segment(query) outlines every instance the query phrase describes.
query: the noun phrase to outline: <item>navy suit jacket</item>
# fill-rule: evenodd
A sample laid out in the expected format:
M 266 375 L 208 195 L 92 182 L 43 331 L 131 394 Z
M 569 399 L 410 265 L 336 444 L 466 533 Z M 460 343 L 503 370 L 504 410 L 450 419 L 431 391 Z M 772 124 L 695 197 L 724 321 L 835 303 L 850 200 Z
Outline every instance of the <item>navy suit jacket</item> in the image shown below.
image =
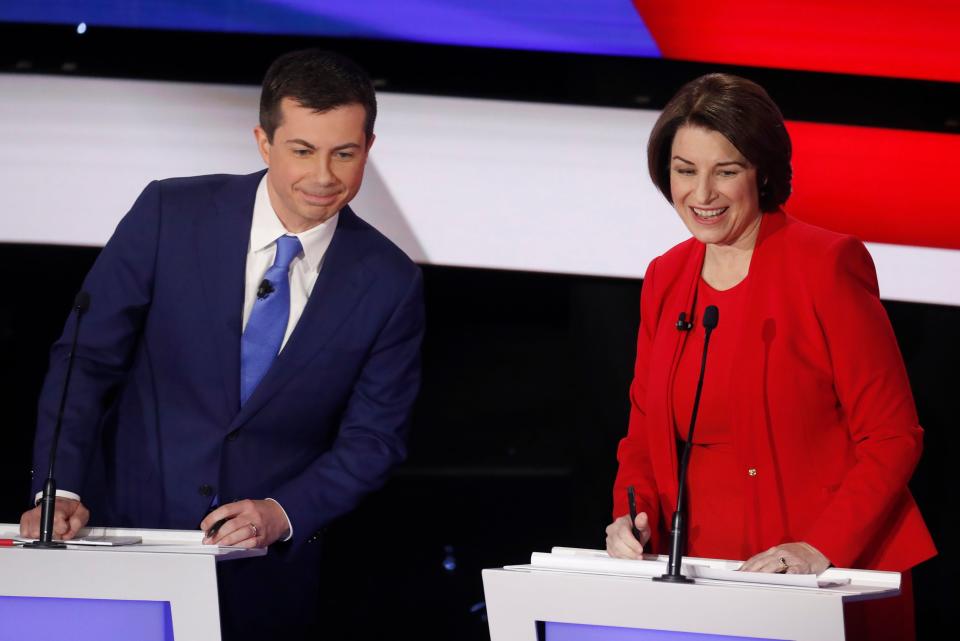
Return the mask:
M 382 485 L 391 469 L 404 458 L 409 415 L 419 387 L 419 349 L 424 327 L 421 270 L 387 239 L 344 207 L 309 301 L 288 342 L 245 406 L 240 407 L 240 343 L 246 260 L 255 194 L 263 172 L 246 176 L 216 175 L 151 182 L 119 225 L 84 281 L 92 302 L 83 319 L 55 473 L 60 488 L 78 492 L 91 510 L 91 524 L 196 529 L 215 494 L 221 503 L 246 498 L 274 498 L 284 507 L 294 527 L 294 547 L 358 503 L 361 497 Z M 42 483 L 75 320 L 71 315 L 62 336 L 52 348 L 50 369 L 41 393 L 34 459 L 34 492 Z

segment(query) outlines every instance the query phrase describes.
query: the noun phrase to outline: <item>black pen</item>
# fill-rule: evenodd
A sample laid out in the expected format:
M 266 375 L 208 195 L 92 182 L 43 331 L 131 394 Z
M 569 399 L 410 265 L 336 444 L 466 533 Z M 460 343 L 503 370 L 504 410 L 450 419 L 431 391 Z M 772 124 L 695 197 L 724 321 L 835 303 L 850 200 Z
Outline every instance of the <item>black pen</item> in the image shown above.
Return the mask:
M 206 533 L 207 538 L 212 538 L 216 535 L 219 530 L 229 519 L 227 518 L 222 518 L 214 523 Z
M 636 526 L 637 511 L 634 487 L 632 485 L 627 487 L 628 502 L 630 514 L 632 534 L 638 542 L 642 541 L 640 533 Z

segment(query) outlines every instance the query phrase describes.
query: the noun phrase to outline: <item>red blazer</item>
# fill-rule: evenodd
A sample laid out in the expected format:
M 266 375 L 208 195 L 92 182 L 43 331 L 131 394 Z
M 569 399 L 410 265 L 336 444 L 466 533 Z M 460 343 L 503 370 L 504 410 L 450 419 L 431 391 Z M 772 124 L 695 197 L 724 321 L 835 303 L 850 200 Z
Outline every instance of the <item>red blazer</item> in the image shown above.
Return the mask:
M 921 453 L 922 437 L 906 372 L 888 319 L 880 301 L 874 265 L 864 246 L 856 239 L 808 225 L 780 213 L 764 214 L 750 267 L 746 321 L 739 327 L 738 360 L 727 383 L 735 449 L 743 470 L 743 495 L 751 547 L 759 552 L 781 542 L 804 541 L 818 549 L 836 566 L 904 571 L 937 553 L 907 485 Z M 638 509 L 649 514 L 654 535 L 652 549 L 663 551 L 677 492 L 677 459 L 671 387 L 685 333 L 674 328 L 680 311 L 690 312 L 703 263 L 706 246 L 691 238 L 650 263 L 643 285 L 635 375 L 630 392 L 632 405 L 628 433 L 618 447 L 619 468 L 614 489 L 614 517 L 627 514 L 626 487 L 633 484 L 638 492 Z

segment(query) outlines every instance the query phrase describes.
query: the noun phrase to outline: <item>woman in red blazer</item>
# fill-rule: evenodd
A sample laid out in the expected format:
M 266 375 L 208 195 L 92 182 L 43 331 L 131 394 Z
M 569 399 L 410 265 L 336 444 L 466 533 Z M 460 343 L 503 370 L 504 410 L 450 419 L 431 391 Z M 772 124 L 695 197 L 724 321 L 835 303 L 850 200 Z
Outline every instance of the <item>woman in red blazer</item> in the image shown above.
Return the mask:
M 881 301 L 872 260 L 860 241 L 799 222 L 781 210 L 791 191 L 790 141 L 778 108 L 760 86 L 735 76 L 712 74 L 690 82 L 667 104 L 652 133 L 647 151 L 651 176 L 694 236 L 651 262 L 644 281 L 629 430 L 618 449 L 619 468 L 614 489 L 614 521 L 607 529 L 607 551 L 614 557 L 638 558 L 645 547 L 663 552 L 678 490 L 677 441 L 686 438 L 705 336 L 699 321 L 707 305 L 717 305 L 721 319 L 713 335 L 688 474 L 688 554 L 746 560 L 744 570 L 817 574 L 831 565 L 903 572 L 935 554 L 935 548 L 907 486 L 921 452 L 922 436 L 903 362 Z M 849 637 L 913 639 L 912 593 L 906 573 L 902 598 L 869 603 L 847 612 Z M 632 525 L 625 500 L 629 485 L 636 489 L 639 515 Z

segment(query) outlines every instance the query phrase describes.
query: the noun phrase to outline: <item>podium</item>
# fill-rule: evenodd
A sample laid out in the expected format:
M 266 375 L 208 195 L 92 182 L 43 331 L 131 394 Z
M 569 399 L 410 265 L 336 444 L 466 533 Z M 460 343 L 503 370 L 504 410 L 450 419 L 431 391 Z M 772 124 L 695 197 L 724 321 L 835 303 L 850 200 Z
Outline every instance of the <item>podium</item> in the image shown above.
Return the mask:
M 126 546 L 71 546 L 64 550 L 25 549 L 18 547 L 0 547 L 0 638 L 68 638 L 72 641 L 126 639 L 149 641 L 215 641 L 221 638 L 215 564 L 235 559 L 265 555 L 265 549 L 243 549 L 201 545 L 201 531 L 156 530 L 117 528 L 84 528 L 76 538 L 103 536 L 139 536 L 143 543 Z M 0 524 L 0 539 L 15 537 L 19 531 L 18 524 Z
M 760 575 L 734 572 L 741 562 L 685 557 L 682 572 L 696 581 L 692 585 L 651 581 L 666 570 L 667 556 L 648 555 L 642 560 L 611 559 L 604 551 L 556 548 L 549 554 L 534 553 L 530 564 L 483 570 L 483 581 L 491 641 L 733 641 L 737 640 L 844 641 L 844 603 L 899 595 L 900 573 L 832 568 L 820 575 Z

